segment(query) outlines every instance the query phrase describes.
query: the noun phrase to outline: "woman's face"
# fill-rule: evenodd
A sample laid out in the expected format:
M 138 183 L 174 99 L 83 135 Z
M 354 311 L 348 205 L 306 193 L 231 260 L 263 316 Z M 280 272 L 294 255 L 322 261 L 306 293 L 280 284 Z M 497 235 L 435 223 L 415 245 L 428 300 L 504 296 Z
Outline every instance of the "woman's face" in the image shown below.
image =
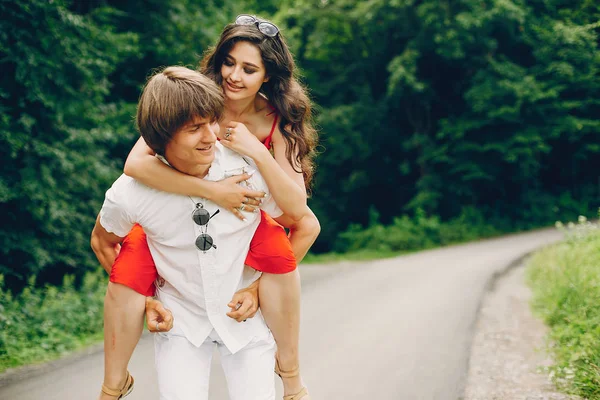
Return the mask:
M 256 46 L 248 42 L 241 41 L 235 44 L 225 59 L 221 67 L 221 72 L 223 83 L 223 88 L 225 95 L 228 99 L 235 100 L 256 96 L 263 83 L 267 81 L 266 72 L 260 51 Z

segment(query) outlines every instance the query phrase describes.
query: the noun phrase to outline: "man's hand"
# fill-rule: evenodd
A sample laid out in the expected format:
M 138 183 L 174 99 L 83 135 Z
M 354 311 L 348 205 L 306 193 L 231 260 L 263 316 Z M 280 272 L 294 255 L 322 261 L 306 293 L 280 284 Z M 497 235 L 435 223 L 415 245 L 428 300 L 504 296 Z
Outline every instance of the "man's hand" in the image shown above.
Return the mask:
M 226 315 L 238 322 L 242 322 L 249 318 L 253 318 L 259 308 L 258 287 L 258 279 L 250 286 L 235 293 L 231 301 L 228 305 L 231 309 Z
M 165 309 L 161 302 L 151 297 L 146 297 L 146 320 L 149 332 L 166 332 L 172 329 L 173 325 L 173 317 L 171 311 Z

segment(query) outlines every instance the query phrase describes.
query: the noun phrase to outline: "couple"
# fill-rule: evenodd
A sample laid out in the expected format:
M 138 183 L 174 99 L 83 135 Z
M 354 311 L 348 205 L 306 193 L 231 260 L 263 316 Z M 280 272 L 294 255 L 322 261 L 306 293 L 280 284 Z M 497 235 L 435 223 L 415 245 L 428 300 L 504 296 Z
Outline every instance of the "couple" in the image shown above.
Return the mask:
M 125 167 L 126 176 L 120 177 L 108 192 L 92 235 L 92 248 L 111 277 L 105 301 L 105 376 L 101 399 L 120 398 L 129 393 L 134 383 L 126 368 L 141 333 L 146 304 L 149 330 L 161 332 L 154 338 L 161 399 L 207 399 L 210 359 L 215 342 L 221 352 L 231 399 L 274 399 L 273 367 L 283 378 L 285 399 L 310 399 L 299 375 L 298 347 L 300 286 L 296 263 L 304 256 L 320 231 L 318 222 L 306 205 L 306 184 L 310 182 L 316 134 L 310 123 L 310 102 L 294 75 L 294 61 L 276 25 L 243 14 L 225 28 L 216 46 L 203 58 L 201 74 L 182 67 L 169 67 L 150 78 L 138 103 L 137 124 L 142 136 L 130 154 Z M 173 313 L 174 319 L 158 301 L 145 297 L 153 295 L 155 280 L 158 299 Z M 250 318 L 255 312 L 260 292 L 261 317 Z M 290 228 L 289 240 L 279 223 Z

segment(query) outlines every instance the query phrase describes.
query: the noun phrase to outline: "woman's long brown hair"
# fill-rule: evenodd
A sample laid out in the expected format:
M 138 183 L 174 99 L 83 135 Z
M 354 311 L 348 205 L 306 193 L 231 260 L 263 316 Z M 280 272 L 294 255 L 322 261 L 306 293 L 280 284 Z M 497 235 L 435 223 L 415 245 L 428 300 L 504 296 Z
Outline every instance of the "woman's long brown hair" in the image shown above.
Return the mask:
M 279 128 L 287 144 L 286 156 L 294 169 L 302 173 L 308 190 L 314 174 L 314 165 L 315 149 L 317 145 L 317 133 L 312 123 L 312 113 L 311 102 L 304 87 L 297 79 L 294 59 L 280 32 L 274 37 L 269 37 L 260 32 L 255 25 L 241 25 L 229 24 L 224 29 L 216 46 L 206 52 L 201 62 L 201 72 L 211 78 L 222 87 L 221 67 L 227 56 L 236 43 L 243 41 L 254 44 L 261 52 L 262 58 L 269 80 L 263 84 L 260 90 L 280 115 Z

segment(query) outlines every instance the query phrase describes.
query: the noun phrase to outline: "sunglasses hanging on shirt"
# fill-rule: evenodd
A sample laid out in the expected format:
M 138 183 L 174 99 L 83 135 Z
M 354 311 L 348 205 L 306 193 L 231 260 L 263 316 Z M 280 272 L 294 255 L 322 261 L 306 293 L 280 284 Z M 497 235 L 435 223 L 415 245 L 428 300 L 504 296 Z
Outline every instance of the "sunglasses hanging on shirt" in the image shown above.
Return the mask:
M 207 233 L 208 223 L 214 216 L 220 212 L 219 208 L 211 215 L 203 206 L 203 204 L 199 203 L 195 203 L 196 208 L 192 213 L 192 218 L 195 223 L 200 226 L 201 233 L 196 239 L 195 244 L 198 250 L 205 252 L 212 248 L 217 248 L 212 237 Z

